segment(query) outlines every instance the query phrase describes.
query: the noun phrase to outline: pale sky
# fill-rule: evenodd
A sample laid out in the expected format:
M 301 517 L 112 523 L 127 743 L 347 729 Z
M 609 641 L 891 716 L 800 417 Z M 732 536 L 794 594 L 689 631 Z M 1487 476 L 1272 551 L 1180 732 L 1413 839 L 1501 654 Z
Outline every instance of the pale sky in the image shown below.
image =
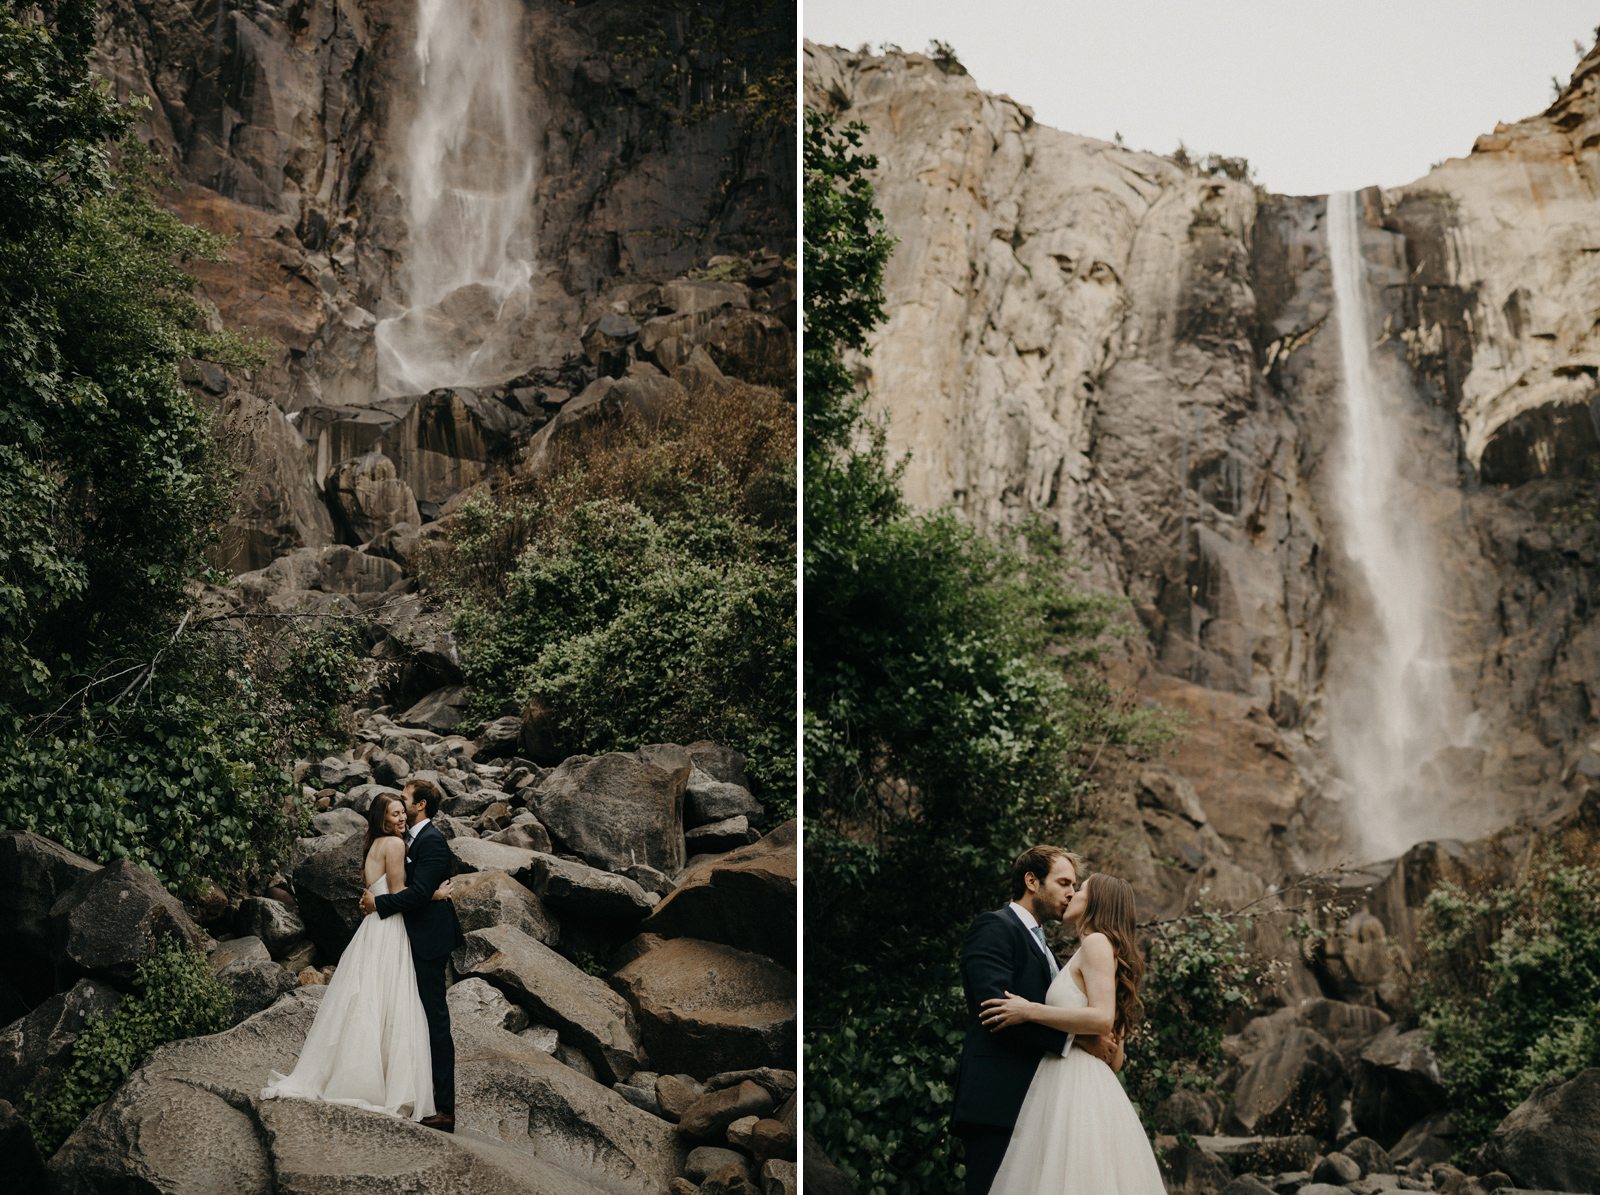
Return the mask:
M 1600 4 L 1561 0 L 1319 0 L 1031 0 L 802 0 L 802 31 L 813 42 L 850 47 L 887 42 L 921 52 L 934 37 L 950 44 L 980 86 L 1031 107 L 1039 123 L 1108 141 L 1119 131 L 1129 147 L 1170 153 L 1181 139 L 1191 152 L 1248 157 L 1257 181 L 1275 193 L 1304 194 L 1409 183 L 1442 159 L 1467 155 L 1477 135 L 1542 111 L 1552 99 L 1551 76 L 1566 82 L 1579 58 L 1573 41 L 1592 45 Z

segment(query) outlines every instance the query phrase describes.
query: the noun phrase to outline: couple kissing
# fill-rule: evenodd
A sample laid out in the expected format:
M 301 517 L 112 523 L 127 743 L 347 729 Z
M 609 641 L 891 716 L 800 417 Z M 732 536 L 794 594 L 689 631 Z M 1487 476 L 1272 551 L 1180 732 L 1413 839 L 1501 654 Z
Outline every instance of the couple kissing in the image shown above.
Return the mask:
M 1079 878 L 1082 859 L 1059 846 L 1037 845 L 1022 853 L 1013 864 L 1009 904 L 976 917 L 963 942 L 960 963 L 969 1016 L 952 1111 L 952 1131 L 966 1142 L 966 1195 L 1164 1195 L 1165 1188 L 1139 1118 L 1116 1076 L 1124 1061 L 1123 1042 L 1144 1014 L 1137 992 L 1145 968 L 1136 942 L 1134 893 L 1127 881 L 1101 873 Z M 1043 922 L 1061 920 L 1078 931 L 1079 949 L 1062 967 L 1044 942 Z
M 451 856 L 444 835 L 431 823 L 443 799 L 439 789 L 427 780 L 409 782 L 400 796 L 378 794 L 369 809 L 362 868 L 361 912 L 366 915 L 340 958 L 291 1075 L 272 1072 L 261 1098 L 294 1097 L 343 1104 L 413 1120 L 447 1132 L 454 1132 L 455 1054 L 446 999 L 446 959 L 465 940 L 450 895 Z

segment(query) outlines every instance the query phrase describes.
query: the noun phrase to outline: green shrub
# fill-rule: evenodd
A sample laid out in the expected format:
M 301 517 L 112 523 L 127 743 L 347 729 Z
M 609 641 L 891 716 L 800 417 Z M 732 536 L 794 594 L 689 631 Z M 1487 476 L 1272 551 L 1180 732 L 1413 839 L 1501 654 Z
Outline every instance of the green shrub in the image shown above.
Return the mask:
M 647 742 L 690 742 L 708 737 L 745 753 L 754 786 L 781 812 L 791 811 L 794 780 L 793 716 L 795 621 L 792 563 L 765 559 L 749 524 L 706 510 L 658 521 L 635 506 L 602 499 L 582 506 L 530 542 L 511 574 L 505 596 L 491 605 L 464 597 L 457 626 L 469 682 L 477 688 L 486 714 L 509 699 L 519 710 L 533 703 L 547 712 L 549 732 L 565 753 L 631 750 Z M 475 528 L 496 516 L 488 506 L 461 511 L 461 542 L 470 553 Z
M 64 1074 L 42 1099 L 28 1096 L 28 1116 L 40 1155 L 49 1158 L 91 1111 L 110 1097 L 119 1085 L 158 1045 L 178 1039 L 219 1032 L 228 1027 L 232 999 L 212 973 L 204 957 L 176 938 L 161 943 L 139 966 L 132 991 L 111 1015 L 91 1018 L 71 1046 L 71 1060 Z
M 1486 1140 L 1500 1121 L 1542 1081 L 1600 1065 L 1600 867 L 1568 865 L 1552 847 L 1511 886 L 1477 893 L 1447 882 L 1430 893 L 1420 933 L 1423 955 L 1415 998 L 1422 1025 L 1428 1029 L 1447 1089 L 1457 1144 L 1463 1154 Z
M 961 988 L 944 981 L 921 993 L 905 987 L 891 994 L 866 966 L 856 965 L 834 969 L 839 1014 L 826 1026 L 808 1031 L 804 1047 L 806 1083 L 805 1125 L 828 1150 L 830 1159 L 851 1178 L 858 1195 L 959 1195 L 964 1169 L 961 1141 L 948 1132 L 948 1119 L 964 1032 L 966 1010 Z
M 493 498 L 467 502 L 456 516 L 451 556 L 442 563 L 440 578 L 458 614 L 457 634 L 480 718 L 527 710 L 531 702 L 546 713 L 550 736 L 564 753 L 630 750 L 644 743 L 713 739 L 746 754 L 753 787 L 776 818 L 793 817 L 795 786 L 795 436 L 793 408 L 772 391 L 750 386 L 695 384 L 648 423 L 635 415 L 616 418 L 557 440 L 549 468 L 539 478 L 518 478 Z
M 1239 924 L 1212 910 L 1154 926 L 1145 944 L 1147 970 L 1140 994 L 1147 1018 L 1127 1043 L 1127 1060 L 1121 1079 L 1148 1132 L 1155 1135 L 1150 1118 L 1157 1104 L 1181 1088 L 1205 1090 L 1212 1086 L 1222 1061 L 1222 1044 L 1230 1017 L 1247 1001 L 1249 977 L 1247 955 L 1237 941 Z

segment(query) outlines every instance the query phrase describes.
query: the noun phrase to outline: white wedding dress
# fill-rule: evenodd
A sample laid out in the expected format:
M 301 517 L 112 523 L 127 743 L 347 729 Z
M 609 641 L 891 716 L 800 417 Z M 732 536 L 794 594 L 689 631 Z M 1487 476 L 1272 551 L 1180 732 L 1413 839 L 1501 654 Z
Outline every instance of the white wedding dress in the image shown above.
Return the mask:
M 1005 1155 L 991 1189 L 991 1195 L 1165 1195 L 1165 1187 L 1137 1113 L 1110 1066 L 1075 1047 L 1065 1057 L 1047 1054 L 1041 1059 L 1023 1103 Z M 1070 962 L 1050 985 L 1045 1003 L 1056 1007 L 1085 1008 L 1089 1001 L 1070 973 Z
M 287 1077 L 273 1070 L 260 1098 L 294 1097 L 343 1104 L 418 1121 L 435 1113 L 427 1021 L 418 993 L 409 940 L 402 915 L 381 918 L 374 912 L 364 918 L 340 960 L 318 1010 L 292 1073 Z M 387 893 L 387 876 L 380 877 L 370 888 L 375 896 Z

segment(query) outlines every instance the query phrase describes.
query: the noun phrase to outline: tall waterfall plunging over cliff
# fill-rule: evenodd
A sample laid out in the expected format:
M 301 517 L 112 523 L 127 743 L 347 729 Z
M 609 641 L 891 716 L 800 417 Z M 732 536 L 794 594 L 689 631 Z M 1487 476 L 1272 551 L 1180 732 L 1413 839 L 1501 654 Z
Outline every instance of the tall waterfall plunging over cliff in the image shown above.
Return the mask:
M 1340 651 L 1362 653 L 1330 670 L 1330 718 L 1335 759 L 1351 791 L 1350 825 L 1359 843 L 1375 856 L 1395 855 L 1416 841 L 1440 835 L 1424 765 L 1437 749 L 1457 743 L 1464 728 L 1461 706 L 1444 653 L 1437 613 L 1437 569 L 1418 506 L 1414 477 L 1407 473 L 1416 456 L 1407 442 L 1406 392 L 1381 382 L 1372 359 L 1366 268 L 1361 249 L 1362 210 L 1355 192 L 1329 195 L 1326 224 L 1342 372 L 1341 396 L 1345 425 L 1335 481 L 1345 549 L 1367 592 L 1373 628 L 1366 643 L 1346 643 Z
M 401 191 L 407 208 L 409 248 L 401 279 L 408 310 L 376 327 L 379 390 L 385 395 L 416 393 L 442 386 L 501 381 L 516 369 L 522 321 L 530 315 L 534 251 L 532 221 L 535 162 L 520 55 L 522 40 L 520 8 L 513 0 L 418 0 L 417 56 L 420 78 L 418 102 L 406 139 Z

